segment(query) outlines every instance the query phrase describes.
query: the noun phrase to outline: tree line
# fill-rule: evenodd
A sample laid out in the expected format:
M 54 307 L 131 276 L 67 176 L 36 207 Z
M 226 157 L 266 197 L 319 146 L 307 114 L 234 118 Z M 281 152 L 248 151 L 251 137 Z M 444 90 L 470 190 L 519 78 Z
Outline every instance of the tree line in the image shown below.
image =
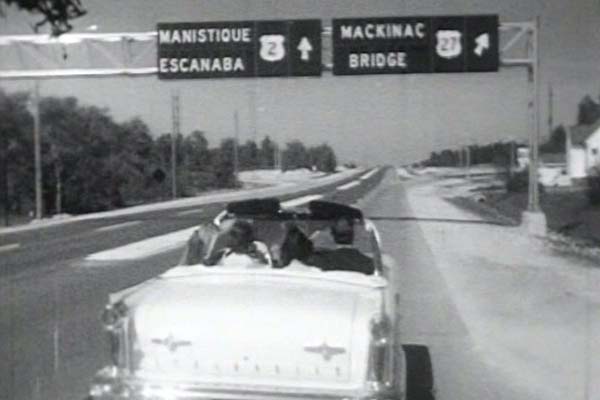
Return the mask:
M 500 141 L 489 144 L 483 145 L 471 145 L 461 149 L 447 149 L 437 152 L 431 152 L 429 158 L 421 163 L 426 166 L 445 167 L 454 167 L 467 165 L 467 159 L 470 164 L 492 164 L 504 167 L 509 167 L 511 160 L 511 152 L 513 152 L 512 156 L 513 164 L 516 159 L 516 148 L 519 146 L 514 142 L 505 142 Z
M 114 120 L 107 109 L 80 104 L 76 98 L 43 97 L 39 104 L 40 116 L 44 215 L 60 212 L 74 214 L 107 210 L 142 203 L 171 198 L 171 135 L 167 133 L 154 138 L 146 123 L 138 117 L 119 123 Z M 217 146 L 210 146 L 206 134 L 198 129 L 186 135 L 177 135 L 175 139 L 178 196 L 192 196 L 206 190 L 237 187 L 238 183 L 234 172 L 237 158 L 237 169 L 275 168 L 277 145 L 268 135 L 258 143 L 250 139 L 236 147 L 234 138 L 223 139 Z M 33 119 L 29 95 L 25 93 L 8 93 L 0 89 L 0 211 L 6 219 L 10 215 L 27 215 L 35 207 L 34 166 Z M 336 162 L 335 153 L 327 144 L 308 148 L 298 140 L 289 143 L 281 150 L 282 170 L 303 167 L 314 168 L 327 172 L 335 172 Z

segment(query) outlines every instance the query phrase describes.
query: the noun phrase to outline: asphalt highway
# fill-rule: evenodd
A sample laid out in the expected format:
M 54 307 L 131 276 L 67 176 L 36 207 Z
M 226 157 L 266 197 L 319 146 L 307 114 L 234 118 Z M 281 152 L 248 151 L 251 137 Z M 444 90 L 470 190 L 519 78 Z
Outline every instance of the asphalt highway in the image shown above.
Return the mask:
M 197 207 L 166 209 L 116 217 L 86 220 L 0 235 L 0 400 L 82 399 L 85 395 L 91 378 L 97 369 L 107 362 L 108 351 L 99 320 L 99 316 L 110 293 L 146 280 L 163 272 L 178 262 L 182 247 L 139 260 L 123 262 L 91 263 L 84 258 L 90 254 L 124 245 L 144 239 L 192 227 L 211 219 L 223 209 L 224 204 L 218 202 Z M 296 190 L 279 198 L 283 201 L 318 193 L 327 199 L 348 203 L 352 203 L 377 186 L 384 172 L 380 170 L 366 179 L 357 179 L 358 175 L 317 188 Z M 339 190 L 340 187 L 355 180 L 361 183 Z

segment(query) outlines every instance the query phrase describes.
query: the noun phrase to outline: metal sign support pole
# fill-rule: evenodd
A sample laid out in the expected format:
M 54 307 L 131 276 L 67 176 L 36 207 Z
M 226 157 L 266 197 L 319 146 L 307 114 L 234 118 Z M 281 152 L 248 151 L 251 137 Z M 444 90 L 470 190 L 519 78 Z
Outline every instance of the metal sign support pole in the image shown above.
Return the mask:
M 538 169 L 539 159 L 539 132 L 540 128 L 539 119 L 539 71 L 538 42 L 538 35 L 539 17 L 536 18 L 535 27 L 531 32 L 532 60 L 530 68 L 533 86 L 532 101 L 532 110 L 533 128 L 530 135 L 530 156 L 529 179 L 528 211 L 533 212 L 538 212 L 540 208 L 539 203 Z
M 539 99 L 540 91 L 539 66 L 539 32 L 540 20 L 537 16 L 534 22 L 506 23 L 501 24 L 500 30 L 517 32 L 501 49 L 502 65 L 508 67 L 524 66 L 528 68 L 529 78 L 532 83 L 532 92 L 530 104 L 531 112 L 531 128 L 529 134 L 529 169 L 528 202 L 527 210 L 523 214 L 523 225 L 531 235 L 544 236 L 547 230 L 546 219 L 540 208 L 539 199 L 539 188 L 538 179 L 540 119 Z M 522 58 L 512 58 L 504 55 L 516 45 L 523 36 L 527 41 L 527 55 Z

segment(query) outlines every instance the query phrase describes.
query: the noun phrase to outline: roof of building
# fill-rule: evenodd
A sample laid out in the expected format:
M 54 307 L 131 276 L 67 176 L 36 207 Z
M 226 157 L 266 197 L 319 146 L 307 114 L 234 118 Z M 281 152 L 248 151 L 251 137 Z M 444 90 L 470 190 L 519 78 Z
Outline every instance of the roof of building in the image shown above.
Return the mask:
M 588 138 L 594 133 L 600 129 L 600 119 L 593 124 L 587 125 L 579 125 L 571 127 L 571 142 L 573 146 L 583 146 Z

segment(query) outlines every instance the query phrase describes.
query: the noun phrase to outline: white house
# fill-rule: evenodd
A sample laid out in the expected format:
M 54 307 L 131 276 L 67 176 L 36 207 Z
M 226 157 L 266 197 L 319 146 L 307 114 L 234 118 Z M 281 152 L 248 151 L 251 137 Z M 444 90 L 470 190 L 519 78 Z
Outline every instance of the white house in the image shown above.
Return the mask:
M 573 179 L 578 179 L 585 178 L 592 167 L 596 166 L 600 166 L 600 120 L 593 125 L 582 125 L 571 127 L 567 133 L 567 166 L 569 176 Z

